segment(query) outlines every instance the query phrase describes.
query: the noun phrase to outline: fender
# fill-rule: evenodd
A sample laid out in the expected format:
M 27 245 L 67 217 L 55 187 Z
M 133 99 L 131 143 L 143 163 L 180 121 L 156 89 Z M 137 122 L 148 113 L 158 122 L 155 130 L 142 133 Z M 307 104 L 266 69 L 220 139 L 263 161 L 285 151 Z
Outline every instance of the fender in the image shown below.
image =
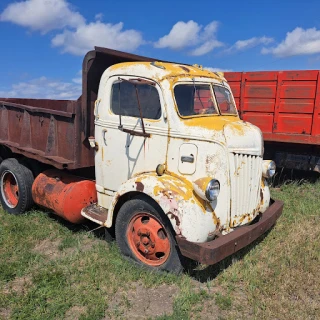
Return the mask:
M 160 206 L 165 214 L 169 219 L 176 234 L 185 237 L 188 241 L 197 242 L 204 242 L 212 239 L 219 224 L 219 219 L 217 219 L 213 209 L 208 202 L 201 199 L 193 192 L 193 188 L 191 183 L 183 178 L 179 178 L 170 174 L 166 174 L 159 176 L 155 173 L 144 173 L 129 180 L 122 184 L 118 191 L 115 195 L 110 205 L 106 222 L 106 227 L 111 227 L 113 219 L 114 210 L 119 198 L 129 192 L 140 192 L 154 199 Z

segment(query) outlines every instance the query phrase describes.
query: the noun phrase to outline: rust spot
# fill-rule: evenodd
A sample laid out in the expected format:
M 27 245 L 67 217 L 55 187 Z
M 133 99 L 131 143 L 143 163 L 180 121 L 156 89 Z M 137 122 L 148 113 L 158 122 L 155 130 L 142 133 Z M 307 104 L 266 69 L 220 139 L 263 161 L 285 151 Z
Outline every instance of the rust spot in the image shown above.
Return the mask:
M 173 214 L 172 212 L 168 212 L 167 214 L 170 219 L 174 219 L 176 223 L 177 226 L 180 226 L 180 221 L 177 215 Z
M 140 192 L 143 192 L 144 191 L 144 187 L 143 183 L 139 182 L 135 182 L 136 186 L 136 190 Z
M 263 204 L 263 192 L 261 188 L 260 190 L 260 194 L 261 204 Z
M 180 68 L 189 73 L 190 71 L 190 69 L 186 68 L 188 67 L 182 66 L 180 64 Z

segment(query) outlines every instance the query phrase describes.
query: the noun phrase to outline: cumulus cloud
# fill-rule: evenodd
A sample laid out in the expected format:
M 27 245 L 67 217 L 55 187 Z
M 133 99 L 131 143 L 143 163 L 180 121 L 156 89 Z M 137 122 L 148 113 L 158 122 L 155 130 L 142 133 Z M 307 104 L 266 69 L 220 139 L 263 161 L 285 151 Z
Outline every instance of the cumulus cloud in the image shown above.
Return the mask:
M 315 54 L 320 52 L 320 30 L 314 28 L 305 29 L 298 27 L 292 31 L 287 33 L 285 38 L 280 44 L 275 47 L 269 48 L 263 48 L 261 52 L 264 54 L 272 54 L 279 57 L 285 57 L 297 55 L 306 55 Z
M 0 15 L 0 21 L 11 22 L 21 26 L 29 28 L 32 30 L 39 31 L 43 33 L 56 29 L 62 29 L 68 26 L 71 27 L 77 27 L 85 23 L 84 17 L 79 13 L 73 10 L 68 2 L 64 0 L 29 0 L 25 1 L 22 1 L 9 4 Z
M 181 49 L 185 47 L 194 45 L 197 42 L 201 28 L 198 24 L 192 20 L 186 22 L 180 21 L 175 24 L 172 28 L 168 35 L 166 35 L 159 39 L 155 44 L 155 48 L 169 48 L 177 50 L 177 49 Z
M 89 50 L 93 49 L 94 46 L 101 46 L 119 50 L 125 50 L 132 51 L 138 48 L 143 43 L 143 39 L 141 33 L 135 30 L 123 30 L 123 23 L 111 24 L 98 21 L 79 26 L 75 31 L 65 30 L 60 34 L 56 35 L 52 40 L 52 45 L 55 47 L 62 47 L 62 51 L 77 55 L 83 55 Z
M 42 76 L 42 77 L 14 84 L 9 88 L 0 88 L 0 97 L 4 97 L 8 98 L 12 97 L 19 98 L 37 98 L 52 99 L 71 100 L 78 99 L 81 94 L 81 82 L 80 84 L 77 78 L 72 81 L 68 82 L 52 79 Z
M 197 56 L 207 54 L 215 48 L 223 46 L 223 43 L 216 39 L 216 34 L 218 27 L 218 21 L 213 21 L 204 27 L 196 22 L 191 20 L 187 22 L 180 21 L 176 23 L 168 34 L 160 38 L 154 45 L 157 48 L 169 48 L 175 50 L 180 50 L 187 47 L 197 47 L 191 50 L 189 54 Z
M 226 50 L 228 52 L 243 51 L 257 46 L 263 44 L 261 45 L 266 45 L 271 43 L 275 40 L 273 39 L 274 38 L 262 36 L 264 37 L 253 37 L 249 39 L 243 40 L 239 40 L 234 43 L 231 47 Z
M 122 22 L 115 24 L 101 22 L 103 15 L 101 12 L 95 15 L 95 21 L 90 23 L 86 22 L 85 18 L 78 12 L 73 9 L 67 0 L 27 0 L 9 4 L 0 15 L 0 21 L 5 21 L 14 23 L 28 28 L 32 30 L 39 31 L 43 34 L 53 30 L 63 29 L 62 32 L 54 36 L 51 42 L 54 47 L 61 47 L 62 51 L 77 55 L 82 55 L 96 46 L 105 46 L 113 49 L 133 51 L 139 47 L 144 42 L 141 33 L 135 30 L 124 30 Z
M 219 41 L 215 40 L 209 40 L 211 41 L 207 41 L 200 46 L 201 47 L 196 48 L 190 52 L 191 55 L 196 56 L 200 56 L 206 54 L 210 52 L 214 49 L 223 46 L 223 43 Z

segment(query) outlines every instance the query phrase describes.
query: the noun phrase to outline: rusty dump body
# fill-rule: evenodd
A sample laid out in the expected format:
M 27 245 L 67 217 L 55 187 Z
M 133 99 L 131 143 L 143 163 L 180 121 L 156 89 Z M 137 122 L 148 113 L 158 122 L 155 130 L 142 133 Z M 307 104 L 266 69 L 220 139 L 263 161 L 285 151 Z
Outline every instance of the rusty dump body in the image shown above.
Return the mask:
M 99 84 L 101 76 L 108 67 L 117 63 L 135 61 L 154 61 L 154 59 L 103 48 L 96 47 L 93 51 L 88 52 L 83 60 L 82 79 L 82 94 L 78 100 L 69 101 L 65 100 L 0 98 L 0 144 L 8 147 L 11 151 L 53 166 L 57 168 L 77 169 L 94 166 L 94 150 L 89 146 L 88 137 L 94 135 L 94 117 L 93 113 L 94 103 L 97 97 Z

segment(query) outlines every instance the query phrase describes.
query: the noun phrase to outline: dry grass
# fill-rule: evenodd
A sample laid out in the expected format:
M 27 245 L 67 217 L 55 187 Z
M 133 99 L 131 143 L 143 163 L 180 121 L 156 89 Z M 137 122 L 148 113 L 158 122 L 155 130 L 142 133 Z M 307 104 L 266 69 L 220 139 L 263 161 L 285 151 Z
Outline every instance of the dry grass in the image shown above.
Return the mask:
M 164 319 L 315 319 L 320 313 L 320 217 L 319 183 L 313 184 L 306 183 L 300 185 L 294 184 L 284 185 L 273 191 L 274 196 L 285 201 L 285 211 L 275 227 L 264 237 L 248 248 L 214 266 L 202 267 L 184 274 L 178 277 L 170 274 L 157 274 L 146 271 L 134 265 L 122 258 L 114 244 L 106 242 L 97 235 L 87 231 L 96 227 L 90 224 L 80 227 L 72 226 L 37 210 L 22 216 L 12 216 L 0 211 L 0 319 L 148 319 L 153 318 Z

